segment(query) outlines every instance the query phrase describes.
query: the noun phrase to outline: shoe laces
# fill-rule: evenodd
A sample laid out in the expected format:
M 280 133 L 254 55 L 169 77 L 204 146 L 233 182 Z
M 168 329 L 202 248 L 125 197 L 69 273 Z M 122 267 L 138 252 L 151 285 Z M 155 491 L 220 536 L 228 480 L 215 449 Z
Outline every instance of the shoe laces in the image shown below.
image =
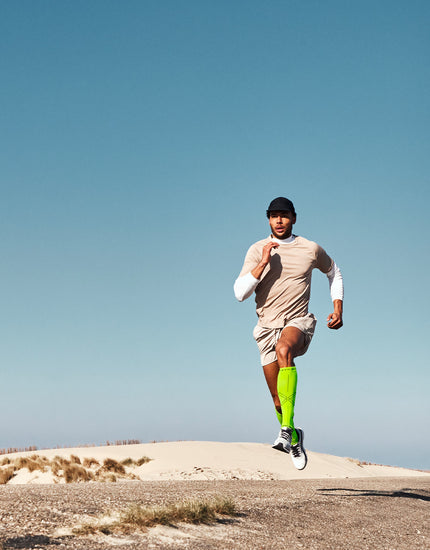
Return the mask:
M 299 444 L 298 444 L 291 446 L 291 451 L 293 455 L 293 456 L 297 458 L 301 456 L 301 448 Z
M 281 437 L 286 440 L 290 442 L 291 442 L 292 434 L 288 429 L 282 429 L 281 432 Z

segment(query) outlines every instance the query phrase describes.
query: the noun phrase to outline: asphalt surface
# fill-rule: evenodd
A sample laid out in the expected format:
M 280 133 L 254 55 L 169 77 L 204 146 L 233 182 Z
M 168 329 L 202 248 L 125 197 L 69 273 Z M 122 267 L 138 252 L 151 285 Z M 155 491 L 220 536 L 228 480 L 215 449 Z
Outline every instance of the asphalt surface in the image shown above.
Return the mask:
M 302 549 L 397 550 L 430 549 L 430 477 L 384 478 L 277 481 L 183 481 L 96 483 L 84 483 L 64 485 L 48 485 L 0 486 L 0 541 L 3 549 L 55 549 L 93 550 L 170 549 L 270 549 L 275 548 Z M 163 526 L 125 535 L 70 536 L 70 529 L 109 511 L 123 510 L 132 503 L 147 505 L 180 502 L 186 499 L 209 499 L 215 495 L 230 496 L 237 506 L 239 516 L 221 519 L 214 524 Z

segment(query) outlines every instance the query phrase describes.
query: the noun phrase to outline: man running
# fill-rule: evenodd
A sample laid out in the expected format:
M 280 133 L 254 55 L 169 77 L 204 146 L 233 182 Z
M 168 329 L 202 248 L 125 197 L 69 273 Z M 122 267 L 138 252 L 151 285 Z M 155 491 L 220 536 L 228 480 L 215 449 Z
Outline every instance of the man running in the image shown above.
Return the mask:
M 234 285 L 235 296 L 240 302 L 246 299 L 255 291 L 255 297 L 258 322 L 253 334 L 259 348 L 265 378 L 274 403 L 281 429 L 274 443 L 273 448 L 289 453 L 296 468 L 300 470 L 305 468 L 307 463 L 303 430 L 294 427 L 294 411 L 297 383 L 297 374 L 294 359 L 306 352 L 313 336 L 316 323 L 316 317 L 308 311 L 312 270 L 317 268 L 328 277 L 334 310 L 327 318 L 327 327 L 335 330 L 342 327 L 343 297 L 343 280 L 339 269 L 335 263 L 319 245 L 291 232 L 296 220 L 296 212 L 293 204 L 288 198 L 278 197 L 271 202 L 266 212 L 271 230 L 271 236 L 253 244 L 247 252 L 242 270 Z

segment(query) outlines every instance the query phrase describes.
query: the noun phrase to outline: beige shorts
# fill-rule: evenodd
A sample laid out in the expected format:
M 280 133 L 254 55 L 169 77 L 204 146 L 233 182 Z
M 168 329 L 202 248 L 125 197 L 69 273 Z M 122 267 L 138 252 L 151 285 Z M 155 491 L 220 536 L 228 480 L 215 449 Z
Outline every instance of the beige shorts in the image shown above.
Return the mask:
M 299 356 L 305 354 L 311 342 L 317 321 L 315 317 L 312 313 L 308 313 L 306 316 L 293 319 L 287 322 L 283 328 L 267 328 L 257 325 L 254 329 L 253 336 L 257 343 L 260 353 L 262 367 L 277 360 L 275 348 L 283 330 L 287 327 L 297 327 L 305 336 L 305 344 L 302 350 L 296 355 Z

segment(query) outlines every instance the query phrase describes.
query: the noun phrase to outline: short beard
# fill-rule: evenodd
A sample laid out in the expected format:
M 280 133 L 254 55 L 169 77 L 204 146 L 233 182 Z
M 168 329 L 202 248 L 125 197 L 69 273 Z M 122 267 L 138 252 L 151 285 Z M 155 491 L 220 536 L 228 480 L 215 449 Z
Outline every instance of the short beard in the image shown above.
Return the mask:
M 276 234 L 274 230 L 272 228 L 272 236 L 278 239 L 283 240 L 288 238 L 291 236 L 292 232 L 290 231 L 289 235 L 287 229 L 286 232 L 281 235 L 281 236 Z

